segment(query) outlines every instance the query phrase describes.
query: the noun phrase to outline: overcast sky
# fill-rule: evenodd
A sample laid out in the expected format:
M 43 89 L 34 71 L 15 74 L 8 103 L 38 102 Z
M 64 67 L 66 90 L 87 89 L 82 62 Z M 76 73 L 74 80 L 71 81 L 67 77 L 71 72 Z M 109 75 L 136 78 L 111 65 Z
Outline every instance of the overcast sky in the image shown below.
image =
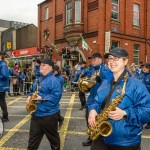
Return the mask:
M 42 2 L 46 0 L 0 0 L 0 19 L 12 21 L 15 21 L 27 23 L 32 23 L 36 25 L 37 27 L 37 23 L 38 9 L 37 4 L 38 4 Z

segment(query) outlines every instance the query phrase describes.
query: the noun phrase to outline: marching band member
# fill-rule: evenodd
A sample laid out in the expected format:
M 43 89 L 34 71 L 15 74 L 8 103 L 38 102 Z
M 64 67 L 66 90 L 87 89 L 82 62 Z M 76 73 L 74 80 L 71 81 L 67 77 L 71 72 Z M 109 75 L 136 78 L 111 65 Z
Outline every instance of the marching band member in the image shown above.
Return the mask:
M 92 142 L 91 150 L 100 150 L 98 149 L 107 150 L 140 150 L 141 148 L 140 144 L 141 142 L 142 126 L 146 123 L 150 121 L 150 95 L 143 83 L 139 80 L 129 75 L 124 92 L 123 99 L 121 96 L 121 102 L 118 103 L 114 111 L 110 110 L 107 111 L 108 119 L 107 121 L 112 124 L 112 133 L 108 136 L 105 137 L 101 136 L 96 140 Z M 128 61 L 128 52 L 122 48 L 116 47 L 109 52 L 105 55 L 108 61 L 108 65 L 109 69 L 113 72 L 113 78 L 111 82 L 107 80 L 103 81 L 103 82 L 98 90 L 97 95 L 94 102 L 89 108 L 89 117 L 88 121 L 90 126 L 94 128 L 96 124 L 95 118 L 102 110 L 107 109 L 115 98 L 122 94 L 123 86 L 125 82 L 124 78 L 128 71 L 126 68 Z
M 140 75 L 141 78 L 140 78 L 146 87 L 150 94 L 150 64 L 146 63 L 147 64 L 143 64 L 142 69 L 142 71 Z M 150 121 L 145 127 L 145 129 L 150 129 Z
M 90 73 L 87 67 L 86 66 L 86 62 L 84 61 L 83 61 L 78 64 L 82 67 L 81 68 L 77 73 L 74 78 L 72 83 L 77 83 L 80 79 L 81 78 L 86 77 L 84 76 L 89 76 Z M 79 89 L 79 96 L 81 104 L 81 106 L 80 110 L 83 110 L 85 107 L 86 102 L 85 93 L 83 92 Z
M 7 105 L 5 100 L 5 96 L 6 92 L 9 92 L 9 87 L 10 89 L 9 84 L 9 79 L 10 81 L 9 74 L 9 70 L 7 64 L 6 65 L 4 55 L 1 51 L 0 54 L 0 106 L 2 110 L 2 122 L 6 122 L 9 121 L 8 116 Z
M 62 77 L 60 69 L 58 65 L 54 65 L 54 71 L 53 71 L 55 76 L 58 80 L 61 86 L 61 89 L 63 93 L 64 78 Z M 65 117 L 61 116 L 60 111 L 59 109 L 59 112 L 60 116 L 58 120 L 59 124 L 59 128 L 61 128 L 62 124 L 63 124 L 64 118 Z
M 34 77 L 35 79 L 39 79 L 41 77 L 40 68 L 41 60 L 39 59 L 34 59 L 33 61 L 35 66 L 34 73 Z
M 87 99 L 86 104 L 86 116 L 87 126 L 88 124 L 88 108 L 92 103 L 93 105 L 93 101 L 97 92 L 97 90 L 101 84 L 103 80 L 107 79 L 110 80 L 111 80 L 113 76 L 112 75 L 111 71 L 109 70 L 107 66 L 105 66 L 104 61 L 103 63 L 102 57 L 100 53 L 95 53 L 90 57 L 88 58 L 92 60 L 92 67 L 93 69 L 91 71 L 91 76 L 96 72 L 94 71 L 98 71 L 98 74 L 100 75 L 97 75 L 96 80 L 97 81 L 95 85 L 90 89 L 90 94 Z M 84 146 L 90 146 L 92 142 L 93 141 L 89 138 L 86 140 L 88 141 L 82 142 L 83 147 Z
M 62 90 L 60 84 L 56 78 L 53 74 L 54 63 L 52 60 L 48 59 L 43 59 L 45 60 L 41 60 L 40 73 L 43 75 L 38 82 L 38 88 L 39 86 L 38 94 L 37 98 L 35 100 L 37 108 L 35 112 L 32 114 L 30 126 L 29 139 L 28 146 L 28 150 L 37 150 L 39 146 L 44 134 L 45 134 L 48 139 L 50 143 L 51 147 L 52 150 L 60 150 L 60 138 L 58 133 L 58 129 L 59 109 L 59 102 L 62 95 Z M 27 98 L 26 105 L 29 106 L 30 99 L 33 93 L 30 93 L 28 97 Z M 34 85 L 33 83 L 33 92 L 36 90 L 37 84 L 36 82 Z

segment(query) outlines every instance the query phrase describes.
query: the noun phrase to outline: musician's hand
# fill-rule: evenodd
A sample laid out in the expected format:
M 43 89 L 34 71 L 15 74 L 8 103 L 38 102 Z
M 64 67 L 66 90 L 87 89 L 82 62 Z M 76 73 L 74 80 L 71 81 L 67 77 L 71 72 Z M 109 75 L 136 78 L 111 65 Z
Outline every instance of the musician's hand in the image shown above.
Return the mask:
M 115 111 L 110 111 L 108 115 L 110 119 L 115 120 L 121 120 L 123 118 L 124 114 L 124 110 L 123 110 L 119 108 L 117 106 Z
M 26 106 L 30 105 L 29 104 L 29 100 L 31 97 L 32 96 L 28 96 L 26 102 Z
M 41 98 L 42 100 L 41 96 L 38 95 L 34 100 L 34 103 L 40 103 Z
M 98 115 L 96 111 L 95 110 L 91 110 L 89 114 L 88 121 L 88 122 L 91 127 L 95 127 L 96 126 L 95 117 Z

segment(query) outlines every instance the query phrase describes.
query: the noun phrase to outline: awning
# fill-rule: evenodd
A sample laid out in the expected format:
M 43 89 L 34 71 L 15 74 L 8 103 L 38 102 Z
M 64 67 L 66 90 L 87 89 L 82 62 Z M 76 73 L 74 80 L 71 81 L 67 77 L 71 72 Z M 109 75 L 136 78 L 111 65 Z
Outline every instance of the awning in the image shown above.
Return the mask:
M 23 57 L 36 56 L 41 55 L 40 50 L 40 49 L 36 47 L 32 47 L 30 48 L 26 48 L 12 51 L 10 55 L 11 58 L 17 58 L 15 57 L 19 58 L 17 57 Z

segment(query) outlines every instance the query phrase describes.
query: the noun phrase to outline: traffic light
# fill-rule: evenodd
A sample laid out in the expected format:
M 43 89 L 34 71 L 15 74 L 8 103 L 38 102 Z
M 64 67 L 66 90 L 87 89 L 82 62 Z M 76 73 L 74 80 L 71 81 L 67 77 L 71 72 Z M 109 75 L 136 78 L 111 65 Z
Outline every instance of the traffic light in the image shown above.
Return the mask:
M 66 51 L 67 55 L 66 53 L 66 58 L 70 59 L 71 58 L 70 51 L 70 50 L 67 46 Z
M 62 48 L 62 54 L 65 55 L 67 54 L 66 48 Z
M 70 49 L 69 47 L 65 47 L 67 48 L 62 48 L 62 55 L 64 59 L 70 59 L 71 58 L 71 54 Z

